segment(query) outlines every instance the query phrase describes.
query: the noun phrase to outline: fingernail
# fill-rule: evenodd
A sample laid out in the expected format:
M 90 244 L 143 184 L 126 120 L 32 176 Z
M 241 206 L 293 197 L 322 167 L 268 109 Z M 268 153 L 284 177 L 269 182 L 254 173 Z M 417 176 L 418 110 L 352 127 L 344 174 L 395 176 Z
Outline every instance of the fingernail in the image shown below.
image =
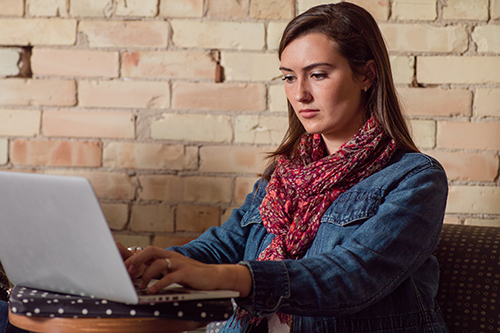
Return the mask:
M 136 266 L 131 265 L 130 267 L 129 265 L 128 272 L 132 274 L 136 272 L 138 270 L 134 267 Z

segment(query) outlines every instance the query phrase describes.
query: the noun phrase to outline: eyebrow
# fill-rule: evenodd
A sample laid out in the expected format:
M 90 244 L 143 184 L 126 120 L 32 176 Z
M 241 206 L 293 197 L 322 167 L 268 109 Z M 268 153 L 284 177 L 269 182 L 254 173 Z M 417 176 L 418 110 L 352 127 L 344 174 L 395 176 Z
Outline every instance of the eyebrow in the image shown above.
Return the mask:
M 302 68 L 303 71 L 306 71 L 316 67 L 326 66 L 329 67 L 333 67 L 333 65 L 329 63 L 323 62 L 321 63 L 314 63 L 309 65 Z M 294 70 L 285 67 L 279 67 L 279 70 L 284 71 L 294 72 L 292 71 Z

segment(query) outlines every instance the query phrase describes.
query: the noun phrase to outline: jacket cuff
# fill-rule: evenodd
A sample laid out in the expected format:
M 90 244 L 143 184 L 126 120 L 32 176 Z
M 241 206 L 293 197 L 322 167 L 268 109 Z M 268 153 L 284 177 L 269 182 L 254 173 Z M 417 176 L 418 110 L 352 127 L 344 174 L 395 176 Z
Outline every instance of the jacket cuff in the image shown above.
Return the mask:
M 286 265 L 280 261 L 245 261 L 238 263 L 249 268 L 252 278 L 252 291 L 250 297 L 237 299 L 237 304 L 254 316 L 259 317 L 266 317 L 276 312 L 290 296 L 290 281 Z

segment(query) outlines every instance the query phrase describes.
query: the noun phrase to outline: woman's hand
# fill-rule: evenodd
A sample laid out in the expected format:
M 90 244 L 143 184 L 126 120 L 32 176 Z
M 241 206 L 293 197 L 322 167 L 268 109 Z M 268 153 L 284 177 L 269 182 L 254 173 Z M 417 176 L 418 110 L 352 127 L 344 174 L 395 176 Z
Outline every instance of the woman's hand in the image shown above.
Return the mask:
M 118 242 L 116 242 L 116 244 L 120 254 L 125 262 L 125 260 L 126 260 L 134 254 L 134 253 L 126 248 L 122 243 Z
M 147 290 L 152 293 L 156 293 L 164 287 L 173 283 L 177 283 L 194 289 L 205 290 L 225 289 L 239 291 L 241 297 L 245 297 L 250 294 L 252 286 L 252 281 L 250 271 L 246 266 L 240 265 L 215 265 L 205 264 L 187 257 L 175 252 L 167 251 L 157 247 L 150 246 L 125 260 L 125 264 L 131 276 L 136 276 L 140 271 L 142 282 L 139 288 L 145 288 L 149 283 L 151 279 L 160 277 L 158 282 Z
M 136 254 L 143 250 L 135 250 L 133 251 L 127 248 L 122 244 L 120 242 L 116 242 L 119 251 L 121 256 L 124 261 L 125 262 Z M 131 274 L 132 279 L 136 279 L 140 277 L 146 268 L 144 265 L 142 268 L 137 270 L 134 274 Z

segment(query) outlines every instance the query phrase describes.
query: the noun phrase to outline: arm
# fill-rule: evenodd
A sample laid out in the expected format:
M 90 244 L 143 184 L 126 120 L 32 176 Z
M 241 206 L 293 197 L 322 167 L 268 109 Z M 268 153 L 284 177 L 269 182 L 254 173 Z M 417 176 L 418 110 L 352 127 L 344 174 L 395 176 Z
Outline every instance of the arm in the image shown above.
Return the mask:
M 154 292 L 171 283 L 178 283 L 198 289 L 227 289 L 239 291 L 242 297 L 246 297 L 251 291 L 252 283 L 249 269 L 243 265 L 237 265 L 243 258 L 246 248 L 246 243 L 251 234 L 250 228 L 241 227 L 241 221 L 247 212 L 256 210 L 265 193 L 264 189 L 267 182 L 257 181 L 254 187 L 254 191 L 248 195 L 243 205 L 238 209 L 233 210 L 232 215 L 223 226 L 211 228 L 197 239 L 184 246 L 170 248 L 166 251 L 159 248 L 149 247 L 132 257 L 122 245 L 121 251 L 130 274 L 134 277 L 142 277 L 143 283 L 141 287 L 145 287 L 152 277 L 162 279 L 148 291 Z M 169 258 L 168 264 L 164 258 Z M 199 279 L 200 275 L 204 279 Z

